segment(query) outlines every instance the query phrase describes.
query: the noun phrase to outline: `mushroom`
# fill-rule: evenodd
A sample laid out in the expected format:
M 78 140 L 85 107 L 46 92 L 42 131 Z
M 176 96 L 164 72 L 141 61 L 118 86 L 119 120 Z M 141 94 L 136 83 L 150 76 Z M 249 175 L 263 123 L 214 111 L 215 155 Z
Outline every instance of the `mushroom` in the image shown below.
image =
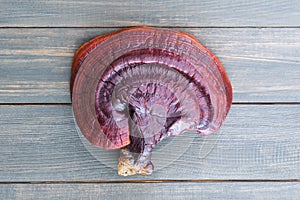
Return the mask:
M 106 149 L 121 149 L 118 167 L 118 174 L 123 176 L 138 174 L 151 174 L 154 169 L 151 159 L 151 151 L 157 143 L 169 136 L 178 135 L 190 129 L 204 136 L 216 132 L 221 126 L 226 117 L 232 102 L 232 90 L 230 82 L 222 65 L 215 55 L 206 48 L 194 37 L 186 33 L 172 30 L 147 27 L 134 27 L 125 29 L 97 37 L 85 43 L 77 50 L 74 59 L 70 84 L 71 99 L 76 122 L 82 133 L 92 145 Z

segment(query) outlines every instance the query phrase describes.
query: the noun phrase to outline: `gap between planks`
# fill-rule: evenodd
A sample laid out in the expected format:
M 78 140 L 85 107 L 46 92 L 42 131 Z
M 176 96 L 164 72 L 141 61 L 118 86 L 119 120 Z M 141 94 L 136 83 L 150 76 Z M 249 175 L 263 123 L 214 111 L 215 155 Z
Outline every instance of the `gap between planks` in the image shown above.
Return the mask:
M 73 104 L 71 103 L 0 103 L 0 106 L 70 106 Z M 232 105 L 300 105 L 300 102 L 233 102 Z
M 208 179 L 204 180 L 95 180 L 67 181 L 29 181 L 21 182 L 23 181 L 13 182 L 0 182 L 0 185 L 9 184 L 50 184 L 48 185 L 55 184 L 95 184 L 95 183 L 99 184 L 104 183 L 104 184 L 111 183 L 163 183 L 176 183 L 180 182 L 185 183 L 215 183 L 236 182 L 299 182 L 300 184 L 300 179 L 261 179 L 243 180 L 235 179 L 221 180 Z
M 166 28 L 175 29 L 179 28 L 200 29 L 224 29 L 222 28 L 231 29 L 242 29 L 240 28 L 249 29 L 251 28 L 256 29 L 276 29 L 280 28 L 285 29 L 289 29 L 300 28 L 300 26 L 159 26 L 155 26 L 144 24 L 140 24 L 142 25 L 130 26 L 45 26 L 0 26 L 0 29 L 77 29 L 75 28 L 82 29 L 101 29 L 99 28 L 106 29 L 112 29 L 116 28 L 117 29 L 128 28 L 145 26 L 161 28 Z

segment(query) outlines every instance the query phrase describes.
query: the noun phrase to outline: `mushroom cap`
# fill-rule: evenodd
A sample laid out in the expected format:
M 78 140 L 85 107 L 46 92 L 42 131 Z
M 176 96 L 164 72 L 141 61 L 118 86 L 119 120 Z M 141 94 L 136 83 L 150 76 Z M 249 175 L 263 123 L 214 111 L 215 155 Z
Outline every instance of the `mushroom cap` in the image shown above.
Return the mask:
M 84 136 L 95 146 L 107 149 L 114 149 L 124 147 L 130 143 L 130 123 L 136 124 L 147 132 L 147 128 L 154 132 L 160 132 L 159 139 L 171 135 L 177 135 L 187 130 L 193 130 L 202 135 L 208 135 L 215 132 L 220 128 L 226 117 L 232 102 L 232 88 L 224 68 L 216 56 L 200 43 L 195 37 L 183 32 L 171 30 L 146 27 L 136 27 L 124 29 L 108 34 L 96 37 L 85 43 L 77 50 L 74 58 L 70 83 L 70 88 L 73 110 L 77 124 Z

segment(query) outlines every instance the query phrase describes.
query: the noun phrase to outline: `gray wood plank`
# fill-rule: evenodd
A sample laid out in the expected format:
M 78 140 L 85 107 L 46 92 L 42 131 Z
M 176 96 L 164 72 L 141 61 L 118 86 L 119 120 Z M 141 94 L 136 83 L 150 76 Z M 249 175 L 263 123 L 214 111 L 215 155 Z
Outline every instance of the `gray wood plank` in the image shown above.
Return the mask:
M 300 184 L 291 182 L 256 182 L 252 183 L 236 182 L 206 183 L 180 183 L 113 183 L 91 184 L 24 184 L 20 184 L 0 185 L 0 192 L 3 199 L 22 199 L 26 200 L 33 199 L 102 199 L 114 200 L 117 199 L 127 200 L 154 199 L 170 199 L 174 200 L 179 199 L 257 199 L 255 200 L 276 199 L 299 199 L 300 191 Z
M 300 105 L 234 105 L 222 129 L 215 135 L 203 137 L 193 133 L 187 133 L 177 137 L 171 137 L 159 144 L 153 152 L 153 162 L 156 168 L 154 174 L 150 176 L 143 176 L 121 177 L 117 175 L 116 171 L 119 150 L 107 151 L 93 147 L 87 143 L 76 131 L 70 106 L 0 106 L 0 181 L 55 181 L 78 180 L 158 180 L 171 179 L 175 180 L 182 179 L 186 180 L 195 179 L 215 179 L 219 180 L 236 179 L 242 180 L 255 179 L 294 179 L 300 177 Z
M 300 102 L 300 28 L 278 29 L 233 28 L 214 29 L 216 28 L 192 29 L 187 28 L 182 30 L 194 34 L 199 40 L 216 54 L 224 65 L 227 71 L 233 86 L 234 94 L 234 102 Z M 74 52 L 81 44 L 94 36 L 109 32 L 117 29 L 82 29 L 78 28 L 56 29 L 28 29 L 0 29 L 0 57 L 1 61 L 0 68 L 0 103 L 69 103 L 69 83 L 70 71 Z
M 159 26 L 256 26 L 300 26 L 300 4 L 298 0 L 283 0 L 261 1 L 218 0 L 208 1 L 181 0 L 179 1 L 172 0 L 162 1 L 140 0 L 126 1 L 121 0 L 107 1 L 103 0 L 99 1 L 89 0 L 84 1 L 70 0 L 61 1 L 35 0 L 20 1 L 12 0 L 1 0 L 0 26 L 26 27 L 30 26 L 47 27 L 71 27 L 118 26 L 154 25 Z

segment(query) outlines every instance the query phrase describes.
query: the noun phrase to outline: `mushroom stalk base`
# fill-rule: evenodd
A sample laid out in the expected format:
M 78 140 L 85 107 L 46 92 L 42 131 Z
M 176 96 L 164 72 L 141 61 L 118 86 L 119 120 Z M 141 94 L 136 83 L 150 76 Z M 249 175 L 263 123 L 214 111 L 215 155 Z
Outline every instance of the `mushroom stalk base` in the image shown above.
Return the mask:
M 148 174 L 152 174 L 154 167 L 151 161 L 150 162 L 151 156 L 151 152 L 149 151 L 145 151 L 141 153 L 134 153 L 130 151 L 127 147 L 125 147 L 121 149 L 119 160 L 118 169 L 118 174 L 124 176 L 126 176 L 138 174 L 146 175 Z

